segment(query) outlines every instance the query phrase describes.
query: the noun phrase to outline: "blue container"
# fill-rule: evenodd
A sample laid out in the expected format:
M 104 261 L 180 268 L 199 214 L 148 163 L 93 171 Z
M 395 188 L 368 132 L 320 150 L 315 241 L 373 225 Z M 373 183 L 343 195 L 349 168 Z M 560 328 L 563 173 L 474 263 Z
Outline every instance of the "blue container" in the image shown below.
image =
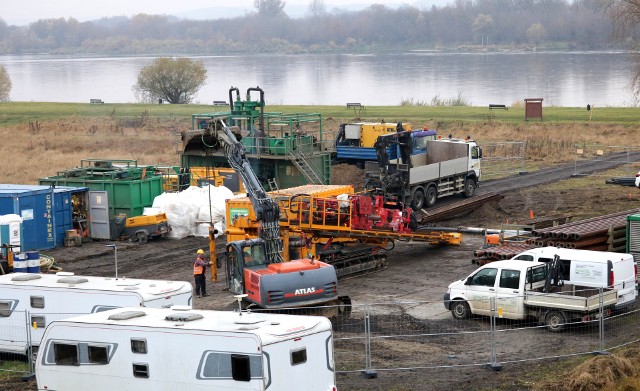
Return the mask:
M 25 253 L 14 254 L 14 260 L 13 271 L 17 273 L 18 272 L 28 273 L 28 263 L 27 254 Z
M 40 273 L 40 259 L 39 252 L 35 251 L 30 251 L 26 253 L 27 257 L 27 272 L 30 273 Z
M 87 188 L 55 187 L 35 185 L 22 185 L 0 184 L 0 215 L 16 214 L 22 217 L 22 251 L 50 249 L 64 244 L 66 231 L 73 228 L 71 198 L 73 193 L 87 191 Z

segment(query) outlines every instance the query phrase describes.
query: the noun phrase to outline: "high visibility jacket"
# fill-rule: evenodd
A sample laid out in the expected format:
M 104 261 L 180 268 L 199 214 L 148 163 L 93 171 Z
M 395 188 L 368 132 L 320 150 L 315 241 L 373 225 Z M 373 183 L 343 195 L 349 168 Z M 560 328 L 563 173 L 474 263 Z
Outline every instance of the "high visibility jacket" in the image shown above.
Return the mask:
M 198 260 L 195 261 L 193 268 L 193 274 L 196 275 L 203 274 L 204 272 L 204 266 L 198 264 Z

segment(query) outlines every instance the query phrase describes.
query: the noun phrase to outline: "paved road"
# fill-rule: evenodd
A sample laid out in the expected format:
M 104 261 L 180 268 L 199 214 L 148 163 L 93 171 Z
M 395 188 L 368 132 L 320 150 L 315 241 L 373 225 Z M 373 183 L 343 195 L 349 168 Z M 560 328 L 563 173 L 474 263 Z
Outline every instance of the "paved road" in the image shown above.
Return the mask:
M 526 187 L 535 186 L 551 183 L 572 177 L 574 174 L 585 175 L 592 174 L 599 171 L 604 171 L 629 163 L 636 163 L 640 170 L 640 151 L 625 153 L 617 153 L 586 160 L 559 165 L 521 175 L 517 175 L 495 180 L 483 181 L 475 194 L 486 194 L 492 192 L 504 193 Z

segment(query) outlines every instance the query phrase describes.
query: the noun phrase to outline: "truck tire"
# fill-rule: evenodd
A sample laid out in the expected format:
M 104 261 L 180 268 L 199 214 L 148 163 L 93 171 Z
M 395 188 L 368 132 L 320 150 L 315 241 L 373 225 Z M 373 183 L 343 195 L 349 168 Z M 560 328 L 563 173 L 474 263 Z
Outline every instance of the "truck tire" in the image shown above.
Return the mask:
M 550 332 L 557 332 L 561 331 L 565 328 L 566 320 L 565 315 L 561 311 L 557 311 L 553 310 L 548 312 L 545 316 L 545 324 Z
M 437 200 L 437 190 L 435 186 L 430 186 L 427 188 L 426 197 L 426 207 L 432 207 L 436 204 Z
M 458 320 L 468 319 L 471 315 L 470 308 L 467 302 L 463 300 L 453 300 L 450 305 L 450 309 L 453 317 Z
M 424 208 L 425 204 L 425 196 L 424 191 L 420 188 L 416 188 L 413 192 L 412 197 L 412 201 L 411 205 L 414 210 L 418 211 Z
M 472 197 L 475 193 L 476 188 L 476 184 L 475 180 L 471 177 L 469 177 L 465 179 L 463 197 L 468 198 Z

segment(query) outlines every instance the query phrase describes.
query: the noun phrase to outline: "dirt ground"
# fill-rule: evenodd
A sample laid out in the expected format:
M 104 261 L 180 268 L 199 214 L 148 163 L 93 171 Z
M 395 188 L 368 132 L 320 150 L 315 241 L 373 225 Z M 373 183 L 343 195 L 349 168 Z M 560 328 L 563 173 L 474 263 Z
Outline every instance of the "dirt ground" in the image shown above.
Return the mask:
M 448 284 L 467 275 L 477 267 L 471 263 L 474 251 L 482 245 L 482 236 L 465 234 L 461 247 L 435 247 L 422 244 L 400 243 L 389 255 L 389 266 L 383 271 L 339 281 L 340 294 L 350 296 L 354 304 L 389 302 L 403 300 L 435 301 L 439 303 L 430 315 L 442 320 L 444 327 L 450 324 L 454 328 L 453 320 L 441 304 L 442 296 Z M 525 223 L 531 210 L 536 211 L 536 217 L 562 213 L 594 216 L 630 209 L 638 205 L 639 190 L 633 187 L 609 186 L 595 186 L 587 198 L 584 193 L 552 190 L 544 185 L 510 192 L 500 201 L 485 205 L 474 212 L 441 223 L 450 226 L 500 228 L 502 223 Z M 528 390 L 530 386 L 519 381 L 515 374 L 534 371 L 550 362 L 531 364 L 511 364 L 508 370 L 494 372 L 483 367 L 474 367 L 454 371 L 420 371 L 380 372 L 377 379 L 365 380 L 358 374 L 338 375 L 338 387 L 342 390 L 434 390 L 441 389 L 474 390 L 481 389 Z M 126 242 L 117 242 L 118 277 L 193 281 L 192 266 L 197 248 L 208 249 L 208 239 L 189 237 L 181 240 L 158 239 L 142 245 Z M 105 246 L 106 242 L 91 242 L 78 247 L 54 249 L 43 253 L 55 258 L 57 264 L 65 270 L 81 275 L 110 276 L 115 275 L 115 258 L 113 250 Z M 207 290 L 211 297 L 194 298 L 194 307 L 198 309 L 229 309 L 234 307 L 234 300 L 226 289 L 222 274 L 218 283 L 208 282 Z M 0 384 L 0 388 L 10 390 L 35 390 L 35 381 L 24 383 L 17 381 L 6 384 Z

